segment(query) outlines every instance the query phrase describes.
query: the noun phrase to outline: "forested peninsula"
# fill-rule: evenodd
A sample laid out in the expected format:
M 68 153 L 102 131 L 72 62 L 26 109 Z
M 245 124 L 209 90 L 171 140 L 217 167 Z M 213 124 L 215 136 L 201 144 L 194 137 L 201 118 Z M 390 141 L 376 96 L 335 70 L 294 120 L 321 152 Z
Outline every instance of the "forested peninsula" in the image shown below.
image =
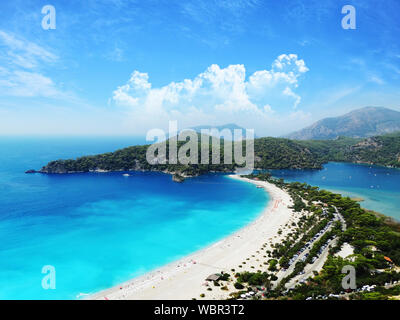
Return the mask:
M 324 163 L 331 161 L 342 162 L 363 163 L 373 165 L 379 165 L 391 167 L 400 167 L 400 133 L 391 134 L 362 139 L 342 137 L 334 140 L 294 140 L 270 137 L 258 138 L 254 140 L 254 168 L 263 170 L 270 169 L 320 169 Z M 168 155 L 165 163 L 149 163 L 146 159 L 146 152 L 150 145 L 133 146 L 102 154 L 85 156 L 74 159 L 66 159 L 52 161 L 37 171 L 32 169 L 26 173 L 36 172 L 50 174 L 59 174 L 85 172 L 120 171 L 157 171 L 180 175 L 184 177 L 201 175 L 210 172 L 232 172 L 242 166 L 234 161 L 230 164 L 224 164 L 224 140 L 220 139 L 220 164 L 212 164 L 211 157 L 214 146 L 210 136 L 209 164 L 201 164 L 200 151 L 198 155 L 198 164 L 174 164 L 168 163 Z M 166 143 L 167 156 L 169 153 L 169 139 Z M 178 142 L 178 148 L 185 144 L 185 140 Z M 243 141 L 243 155 L 245 152 L 246 145 Z M 202 146 L 199 142 L 199 151 Z

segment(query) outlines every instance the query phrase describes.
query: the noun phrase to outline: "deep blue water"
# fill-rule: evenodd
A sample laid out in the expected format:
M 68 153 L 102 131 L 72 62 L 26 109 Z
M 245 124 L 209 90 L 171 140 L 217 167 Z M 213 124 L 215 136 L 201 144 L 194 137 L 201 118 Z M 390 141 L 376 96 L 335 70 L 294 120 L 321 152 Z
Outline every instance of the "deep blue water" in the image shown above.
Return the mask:
M 142 138 L 39 138 L 12 138 L 0 137 L 0 299 L 74 299 L 80 293 L 89 293 L 110 287 L 204 247 L 233 232 L 254 220 L 268 201 L 268 197 L 264 191 L 246 183 L 230 179 L 222 175 L 211 175 L 190 179 L 181 184 L 172 182 L 171 176 L 159 173 L 134 173 L 129 177 L 123 177 L 121 173 L 96 173 L 61 175 L 23 174 L 26 169 L 38 169 L 51 160 L 105 152 L 144 142 Z M 41 285 L 44 276 L 41 272 L 44 265 L 54 266 L 56 271 L 56 290 L 44 290 Z
M 360 197 L 365 200 L 360 204 L 365 208 L 377 211 L 400 220 L 400 170 L 396 169 L 374 166 L 362 165 L 346 163 L 327 163 L 322 170 L 273 170 L 272 172 L 275 177 L 281 177 L 288 181 L 298 181 L 306 183 L 353 197 Z

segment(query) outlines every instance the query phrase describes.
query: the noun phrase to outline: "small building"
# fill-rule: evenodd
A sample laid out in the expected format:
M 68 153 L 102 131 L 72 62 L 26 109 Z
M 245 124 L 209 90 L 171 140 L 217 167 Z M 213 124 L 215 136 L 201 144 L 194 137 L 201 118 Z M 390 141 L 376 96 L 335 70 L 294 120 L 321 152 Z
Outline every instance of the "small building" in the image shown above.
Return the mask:
M 213 274 L 209 275 L 206 279 L 206 281 L 217 281 L 221 278 L 221 274 Z

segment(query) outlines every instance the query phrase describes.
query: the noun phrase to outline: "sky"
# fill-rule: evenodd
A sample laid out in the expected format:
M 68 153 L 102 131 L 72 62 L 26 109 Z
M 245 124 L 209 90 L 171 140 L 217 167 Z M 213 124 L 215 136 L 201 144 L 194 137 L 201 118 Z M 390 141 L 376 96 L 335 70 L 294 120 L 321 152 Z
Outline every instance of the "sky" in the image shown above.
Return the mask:
M 0 135 L 143 135 L 156 127 L 167 131 L 170 120 L 178 121 L 178 129 L 201 125 L 217 125 L 233 123 L 255 131 L 257 136 L 280 136 L 302 128 L 324 117 L 341 115 L 351 110 L 368 106 L 383 106 L 400 111 L 400 1 L 392 0 L 279 0 L 178 0 L 157 1 L 153 0 L 2 0 L 0 6 Z M 355 9 L 356 29 L 343 29 L 343 5 L 352 5 Z M 44 29 L 42 7 L 49 4 L 55 8 L 55 29 Z

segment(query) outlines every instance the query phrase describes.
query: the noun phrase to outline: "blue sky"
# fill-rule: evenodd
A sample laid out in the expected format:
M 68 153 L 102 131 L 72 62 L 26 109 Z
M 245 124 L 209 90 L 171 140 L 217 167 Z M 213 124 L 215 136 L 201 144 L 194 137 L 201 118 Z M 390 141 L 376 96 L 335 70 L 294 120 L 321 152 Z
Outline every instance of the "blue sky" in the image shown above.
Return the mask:
M 363 106 L 383 106 L 400 110 L 400 17 L 400 2 L 395 0 L 345 1 L 335 0 L 315 1 L 282 0 L 156 1 L 93 0 L 89 1 L 61 0 L 38 1 L 20 0 L 5 0 L 0 3 L 1 18 L 0 23 L 0 134 L 101 134 L 112 135 L 143 134 L 154 128 L 168 128 L 168 120 L 178 120 L 179 128 L 204 124 L 216 125 L 234 122 L 247 128 L 254 128 L 257 135 L 281 135 L 300 128 L 324 117 L 338 115 Z M 345 30 L 341 27 L 342 7 L 349 4 L 356 8 L 356 30 Z M 56 8 L 56 30 L 44 30 L 40 24 L 44 16 L 40 11 L 48 3 Z

